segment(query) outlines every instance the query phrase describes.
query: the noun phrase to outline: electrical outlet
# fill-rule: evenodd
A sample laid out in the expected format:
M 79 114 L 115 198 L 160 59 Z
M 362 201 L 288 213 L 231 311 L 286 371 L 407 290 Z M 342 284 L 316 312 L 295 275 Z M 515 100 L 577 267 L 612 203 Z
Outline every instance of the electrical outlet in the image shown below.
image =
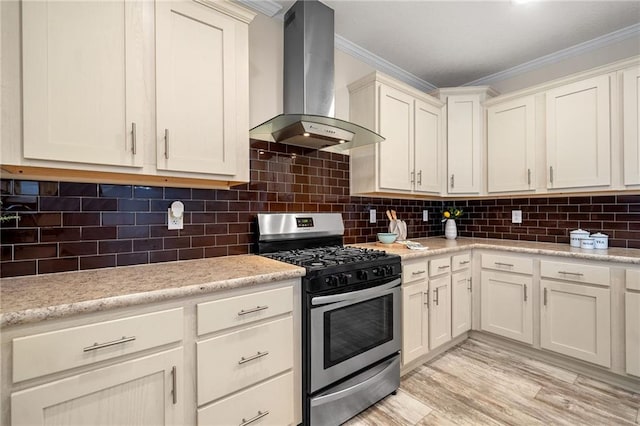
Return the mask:
M 374 209 L 370 209 L 369 214 L 370 212 L 369 223 L 376 223 L 376 210 Z
M 184 205 L 181 201 L 174 201 L 168 209 L 168 230 L 179 229 L 177 230 L 183 229 Z
M 512 223 L 517 224 L 521 224 L 522 222 L 522 210 L 512 210 Z
M 422 219 L 424 222 L 428 221 L 428 210 L 423 210 Z

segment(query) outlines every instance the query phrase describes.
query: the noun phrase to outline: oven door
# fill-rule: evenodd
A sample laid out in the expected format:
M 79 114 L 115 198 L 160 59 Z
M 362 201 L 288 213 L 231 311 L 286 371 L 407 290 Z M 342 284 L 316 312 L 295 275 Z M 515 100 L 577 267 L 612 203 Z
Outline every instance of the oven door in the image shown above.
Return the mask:
M 310 311 L 310 362 L 311 366 L 309 392 L 314 392 L 372 364 L 400 350 L 400 289 L 401 281 L 399 277 L 379 283 L 374 287 L 351 292 L 312 297 Z

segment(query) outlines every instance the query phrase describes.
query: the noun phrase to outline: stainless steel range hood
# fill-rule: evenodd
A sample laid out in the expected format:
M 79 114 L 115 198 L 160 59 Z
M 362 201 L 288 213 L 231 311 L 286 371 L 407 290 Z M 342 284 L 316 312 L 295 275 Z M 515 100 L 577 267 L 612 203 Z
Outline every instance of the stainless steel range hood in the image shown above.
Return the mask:
M 333 117 L 334 113 L 334 13 L 332 9 L 316 0 L 299 0 L 285 14 L 284 25 L 284 113 L 250 130 L 250 138 L 255 139 L 276 142 L 327 151 L 340 152 L 359 146 L 381 142 L 385 139 L 378 134 L 361 126 Z

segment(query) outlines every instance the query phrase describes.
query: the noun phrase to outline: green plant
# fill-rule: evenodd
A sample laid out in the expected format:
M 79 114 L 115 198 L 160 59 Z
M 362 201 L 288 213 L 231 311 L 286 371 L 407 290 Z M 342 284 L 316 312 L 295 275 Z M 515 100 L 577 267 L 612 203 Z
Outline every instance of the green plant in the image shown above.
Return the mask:
M 444 222 L 449 219 L 455 219 L 459 218 L 464 214 L 463 210 L 458 208 L 454 206 L 450 206 L 445 208 L 442 212 L 442 218 L 441 222 Z

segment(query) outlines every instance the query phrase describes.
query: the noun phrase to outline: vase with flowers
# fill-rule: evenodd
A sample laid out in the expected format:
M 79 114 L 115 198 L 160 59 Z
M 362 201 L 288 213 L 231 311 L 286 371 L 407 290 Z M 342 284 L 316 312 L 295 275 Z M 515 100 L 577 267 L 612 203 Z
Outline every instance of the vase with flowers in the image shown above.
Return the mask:
M 449 206 L 442 211 L 442 218 L 441 222 L 446 222 L 445 227 L 445 238 L 453 240 L 457 238 L 457 227 L 455 219 L 460 218 L 463 214 L 463 210 L 454 206 Z

